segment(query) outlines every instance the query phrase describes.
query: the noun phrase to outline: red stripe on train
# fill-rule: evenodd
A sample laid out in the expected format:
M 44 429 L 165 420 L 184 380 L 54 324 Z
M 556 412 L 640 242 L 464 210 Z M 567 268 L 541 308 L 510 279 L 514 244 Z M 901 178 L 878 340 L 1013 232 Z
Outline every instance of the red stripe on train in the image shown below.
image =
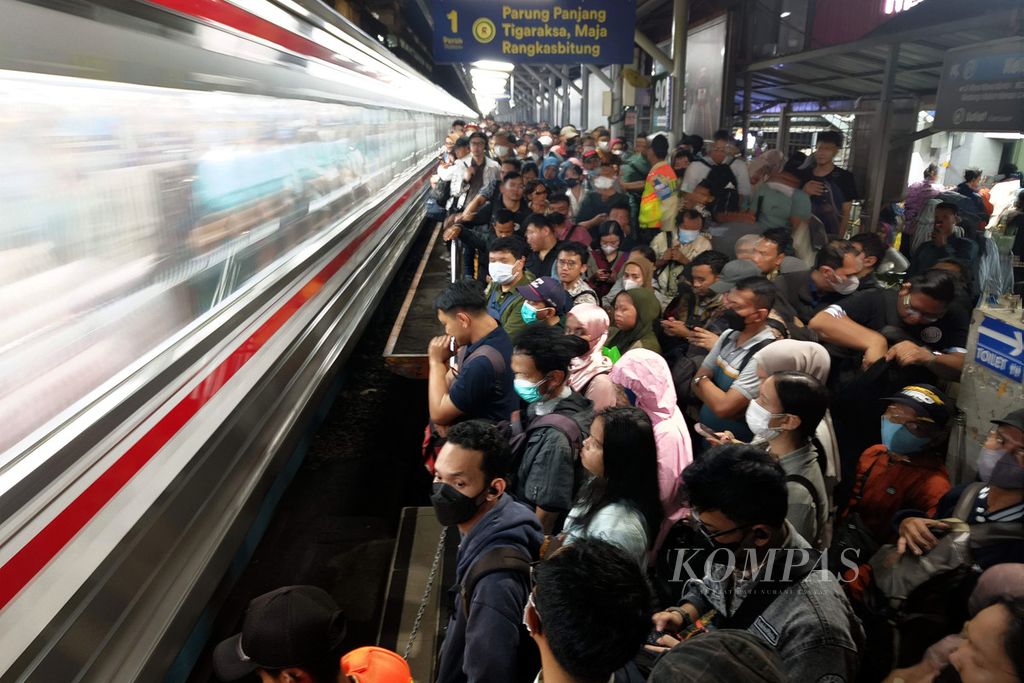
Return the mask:
M 200 384 L 177 404 L 86 489 L 0 568 L 0 609 L 7 605 L 72 539 L 156 454 L 266 343 L 282 326 L 338 272 L 369 236 L 373 233 L 424 184 L 430 172 L 421 177 L 380 216 L 310 280 L 221 363 L 203 379 Z
M 290 31 L 285 28 L 251 13 L 224 0 L 146 0 L 151 4 L 199 19 L 220 24 L 273 43 L 292 52 L 338 64 L 350 69 L 361 72 L 365 70 L 363 66 L 347 61 L 332 50 L 308 38 Z M 381 78 L 382 74 L 375 72 L 371 74 L 376 78 Z

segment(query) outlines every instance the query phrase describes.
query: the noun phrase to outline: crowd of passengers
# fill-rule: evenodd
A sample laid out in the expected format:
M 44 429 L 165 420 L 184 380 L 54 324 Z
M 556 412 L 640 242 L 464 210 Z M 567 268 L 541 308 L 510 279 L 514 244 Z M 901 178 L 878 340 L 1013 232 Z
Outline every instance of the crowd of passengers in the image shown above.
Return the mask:
M 428 205 L 446 240 L 457 240 L 466 270 L 434 302 L 443 332 L 427 347 L 429 417 L 422 457 L 434 476 L 431 501 L 440 524 L 460 534 L 455 581 L 435 681 L 446 683 L 735 681 L 1011 683 L 1024 677 L 1024 406 L 1007 405 L 976 452 L 966 453 L 970 478 L 954 486 L 946 465 L 952 431 L 963 419 L 955 398 L 964 365 L 971 312 L 980 297 L 987 227 L 1024 237 L 1024 190 L 1006 208 L 991 206 L 977 170 L 951 191 L 936 185 L 932 166 L 908 191 L 900 255 L 884 232 L 849 233 L 851 203 L 861 198 L 852 174 L 833 163 L 845 142 L 837 131 L 822 132 L 811 155 L 766 152 L 748 162 L 727 130 L 707 141 L 686 134 L 673 150 L 666 135 L 639 136 L 631 145 L 600 127 L 588 132 L 542 124 L 499 126 L 489 119 L 480 125 L 456 121 L 442 151 Z M 214 660 L 224 681 L 258 673 L 263 681 L 410 681 L 404 659 L 386 650 L 368 647 L 339 659 L 344 620 L 329 595 L 296 585 L 254 599 L 241 634 L 219 646 Z M 1008 166 L 996 181 L 1020 183 L 1020 173 Z

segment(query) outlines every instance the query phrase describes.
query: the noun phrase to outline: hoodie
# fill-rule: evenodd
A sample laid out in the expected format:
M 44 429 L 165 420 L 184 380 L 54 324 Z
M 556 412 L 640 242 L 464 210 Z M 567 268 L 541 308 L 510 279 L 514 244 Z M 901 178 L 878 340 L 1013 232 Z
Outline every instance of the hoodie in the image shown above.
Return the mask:
M 492 572 L 479 580 L 473 592 L 468 619 L 463 608 L 461 595 L 456 594 L 452 616 L 449 621 L 441 652 L 437 683 L 514 683 L 518 678 L 515 664 L 520 643 L 520 626 L 529 591 L 528 580 L 512 572 Z M 536 559 L 543 537 L 540 525 L 532 510 L 515 501 L 508 495 L 502 495 L 492 509 L 486 513 L 461 541 L 457 555 L 456 582 L 459 586 L 470 566 L 487 551 L 499 547 L 517 547 Z
M 693 453 L 689 431 L 682 413 L 677 405 L 677 397 L 670 369 L 664 359 L 655 352 L 645 349 L 636 349 L 626 353 L 615 365 L 610 374 L 612 381 L 633 391 L 636 396 L 636 406 L 645 412 L 651 420 L 657 448 L 659 491 L 665 517 L 652 550 L 656 552 L 672 525 L 684 517 L 687 511 L 679 502 L 680 474 L 693 460 Z

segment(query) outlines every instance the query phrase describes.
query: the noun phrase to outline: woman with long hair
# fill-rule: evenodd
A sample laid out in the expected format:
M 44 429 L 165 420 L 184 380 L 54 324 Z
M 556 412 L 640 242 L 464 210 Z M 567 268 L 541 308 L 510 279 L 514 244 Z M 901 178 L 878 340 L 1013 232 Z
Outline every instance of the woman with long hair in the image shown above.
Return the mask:
M 566 521 L 564 541 L 568 543 L 575 538 L 599 538 L 620 547 L 644 569 L 647 564 L 647 555 L 661 526 L 663 515 L 658 489 L 656 445 L 651 421 L 641 409 L 629 407 L 607 409 L 596 416 L 581 453 L 581 462 L 592 477 L 582 488 Z

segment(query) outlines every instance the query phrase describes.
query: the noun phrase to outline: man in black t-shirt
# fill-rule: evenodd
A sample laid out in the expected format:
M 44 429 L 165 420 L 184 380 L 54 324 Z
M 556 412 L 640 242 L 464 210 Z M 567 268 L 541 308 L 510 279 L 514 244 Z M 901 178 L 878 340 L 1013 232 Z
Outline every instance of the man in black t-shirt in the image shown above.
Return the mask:
M 542 214 L 532 214 L 524 220 L 526 240 L 531 249 L 526 262 L 526 269 L 536 277 L 557 277 L 555 269 L 560 243 L 557 238 L 556 228 L 548 217 Z
M 811 197 L 812 213 L 821 220 L 829 236 L 845 236 L 853 200 L 860 198 L 853 175 L 847 170 L 838 167 L 832 162 L 843 145 L 843 135 L 837 131 L 827 131 L 818 135 L 816 148 L 808 166 L 800 170 L 798 175 L 804 191 Z
M 826 308 L 812 318 L 809 325 L 823 342 L 863 353 L 863 365 L 867 367 L 884 358 L 904 367 L 915 366 L 923 367 L 939 378 L 958 380 L 964 364 L 971 312 L 956 301 L 956 287 L 954 275 L 942 270 L 931 270 L 908 280 L 899 290 L 879 289 L 860 292 Z
M 820 249 L 816 255 L 814 269 L 807 271 L 781 273 L 772 281 L 784 306 L 777 304 L 779 310 L 798 319 L 803 325 L 807 325 L 818 312 L 827 306 L 841 301 L 856 291 L 859 285 L 858 273 L 863 269 L 863 258 L 859 249 L 851 243 L 843 240 L 834 240 Z

